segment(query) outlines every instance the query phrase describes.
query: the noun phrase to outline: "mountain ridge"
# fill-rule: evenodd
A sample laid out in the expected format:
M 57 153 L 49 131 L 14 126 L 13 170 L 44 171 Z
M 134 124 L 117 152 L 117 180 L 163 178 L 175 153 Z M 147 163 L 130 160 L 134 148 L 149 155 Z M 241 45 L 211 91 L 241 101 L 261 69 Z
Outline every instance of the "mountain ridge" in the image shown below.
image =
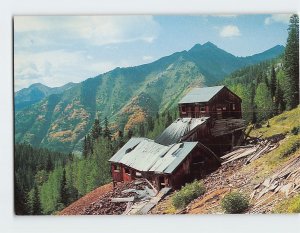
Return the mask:
M 110 71 L 88 79 L 74 86 L 59 93 L 52 94 L 35 103 L 29 108 L 17 111 L 15 116 L 16 142 L 26 142 L 36 146 L 40 146 L 59 151 L 80 151 L 82 139 L 90 129 L 96 116 L 100 115 L 101 121 L 107 116 L 110 122 L 115 122 L 111 126 L 112 130 L 127 130 L 143 122 L 149 116 L 153 116 L 158 112 L 162 112 L 175 106 L 179 99 L 191 88 L 197 86 L 206 86 L 215 84 L 234 71 L 248 65 L 251 65 L 264 57 L 264 53 L 255 59 L 237 57 L 221 49 L 209 42 L 202 45 L 196 45 L 188 51 L 177 52 L 144 65 L 114 69 Z M 270 51 L 268 56 L 278 57 L 283 51 Z

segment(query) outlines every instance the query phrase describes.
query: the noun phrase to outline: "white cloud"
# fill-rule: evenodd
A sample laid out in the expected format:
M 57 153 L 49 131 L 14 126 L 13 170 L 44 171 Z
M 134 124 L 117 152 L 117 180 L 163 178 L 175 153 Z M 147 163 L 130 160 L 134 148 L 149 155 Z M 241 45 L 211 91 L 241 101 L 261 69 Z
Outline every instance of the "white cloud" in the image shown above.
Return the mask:
M 124 61 L 120 60 L 118 56 L 107 58 L 104 50 L 100 52 L 102 48 L 107 49 L 109 48 L 117 51 L 119 46 L 118 43 L 126 43 L 139 41 L 145 43 L 152 43 L 157 37 L 160 29 L 159 25 L 152 16 L 33 16 L 16 16 L 14 19 L 14 60 L 15 86 L 16 90 L 26 87 L 34 83 L 39 82 L 51 86 L 59 86 L 71 81 L 74 82 L 79 82 L 85 79 L 110 70 L 116 67 L 132 66 L 134 64 L 128 58 Z M 99 49 L 99 53 L 95 52 Z
M 56 50 L 58 51 L 54 51 L 35 53 L 16 53 L 14 56 L 14 68 L 15 86 L 16 90 L 26 87 L 34 83 L 39 82 L 51 86 L 59 86 L 71 81 L 76 82 L 80 77 L 75 72 L 75 66 L 81 58 L 80 53 L 78 52 L 71 53 L 60 50 Z M 74 70 L 72 73 L 72 68 Z
M 68 82 L 80 82 L 86 79 L 111 70 L 117 67 L 123 67 L 132 65 L 129 60 L 114 62 L 116 61 L 103 60 L 95 58 L 84 51 L 70 52 L 62 50 L 57 50 L 55 51 L 51 51 L 35 53 L 16 53 L 14 56 L 14 80 L 15 90 L 17 91 L 32 84 L 39 82 L 51 87 L 61 86 Z
M 241 35 L 240 31 L 238 27 L 234 25 L 228 25 L 223 27 L 222 27 L 219 33 L 220 36 L 223 37 L 230 37 L 239 36 Z
M 104 45 L 128 42 L 132 42 L 140 40 L 145 42 L 152 43 L 157 36 L 159 31 L 159 24 L 154 20 L 152 16 L 41 16 L 37 17 L 23 16 L 18 16 L 14 18 L 14 28 L 15 32 L 39 32 L 39 40 L 43 41 L 44 36 L 48 36 L 49 31 L 63 31 L 63 34 L 56 34 L 55 37 L 66 39 L 66 37 L 86 40 L 91 43 L 98 45 Z
M 264 22 L 266 24 L 264 25 L 269 25 L 273 23 L 281 23 L 288 24 L 289 22 L 289 21 L 291 14 L 275 14 L 271 15 L 272 16 L 266 18 Z

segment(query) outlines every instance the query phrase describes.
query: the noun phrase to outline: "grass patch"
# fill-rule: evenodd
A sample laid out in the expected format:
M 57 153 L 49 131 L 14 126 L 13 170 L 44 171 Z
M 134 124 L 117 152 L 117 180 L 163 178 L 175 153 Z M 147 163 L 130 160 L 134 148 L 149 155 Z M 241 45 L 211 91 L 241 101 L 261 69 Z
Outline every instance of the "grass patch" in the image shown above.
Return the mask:
M 270 119 L 269 122 L 270 127 L 267 127 L 265 123 L 261 128 L 252 130 L 250 134 L 250 136 L 258 136 L 262 134 L 263 134 L 264 137 L 268 137 L 281 133 L 286 134 L 290 132 L 295 128 L 299 128 L 300 126 L 300 122 L 299 118 L 300 114 L 300 106 L 298 106 L 298 107 L 292 110 L 288 111 L 286 111 L 283 113 Z
M 266 127 L 266 125 L 259 129 L 253 129 L 250 134 L 252 136 L 258 136 L 263 135 L 264 138 L 270 137 L 279 134 L 286 134 L 286 138 L 280 141 L 280 146 L 276 149 L 258 159 L 254 161 L 250 164 L 242 168 L 241 172 L 247 174 L 254 170 L 257 171 L 255 175 L 251 181 L 251 183 L 256 184 L 262 181 L 273 172 L 280 167 L 284 166 L 289 160 L 297 156 L 297 152 L 299 151 L 300 147 L 299 143 L 300 141 L 300 134 L 295 135 L 295 134 L 291 132 L 296 130 L 293 128 L 300 128 L 300 106 L 290 111 L 287 111 L 279 115 L 274 117 L 269 120 L 270 127 Z
M 203 195 L 205 192 L 205 187 L 203 183 L 196 180 L 194 182 L 187 184 L 183 187 L 182 186 L 181 190 L 176 193 L 175 194 L 172 199 L 173 206 L 177 209 L 181 209 L 185 207 L 193 200 L 201 195 Z
M 230 193 L 225 195 L 221 202 L 222 209 L 226 212 L 225 213 L 231 214 L 235 214 L 244 213 L 249 207 L 249 199 L 240 193 L 236 192 L 232 192 Z
M 300 195 L 297 195 L 297 196 L 290 198 L 289 198 L 285 200 L 275 207 L 274 212 L 275 213 L 300 213 Z
M 280 146 L 276 149 L 272 151 L 242 168 L 241 172 L 247 174 L 254 170 L 257 171 L 251 182 L 254 184 L 256 184 L 262 181 L 267 177 L 277 170 L 279 167 L 283 167 L 289 160 L 294 158 L 298 156 L 299 149 L 298 145 L 300 141 L 300 135 L 288 135 L 285 139 L 280 142 Z
M 300 138 L 298 137 L 291 137 L 291 138 L 286 144 L 282 149 L 281 147 L 280 153 L 280 157 L 281 159 L 287 157 L 297 151 L 300 147 Z

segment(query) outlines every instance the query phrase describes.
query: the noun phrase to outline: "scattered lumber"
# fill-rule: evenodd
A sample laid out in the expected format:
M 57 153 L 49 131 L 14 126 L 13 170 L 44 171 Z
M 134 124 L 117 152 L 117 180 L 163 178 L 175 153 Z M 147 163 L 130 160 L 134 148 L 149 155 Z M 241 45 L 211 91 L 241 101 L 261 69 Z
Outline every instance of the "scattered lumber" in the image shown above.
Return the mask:
M 133 195 L 132 197 L 122 198 L 111 198 L 111 202 L 133 202 L 135 198 Z
M 279 146 L 279 141 L 283 139 L 284 135 L 280 134 L 270 137 L 265 139 L 255 138 L 251 138 L 251 144 L 249 144 L 241 146 L 237 146 L 233 148 L 233 151 L 221 157 L 222 161 L 222 165 L 242 158 L 246 158 L 245 164 L 246 164 L 250 163 L 259 158 L 263 155 L 275 149 Z
M 276 193 L 280 192 L 284 194 L 287 197 L 294 193 L 298 193 L 300 190 L 300 156 L 297 157 L 284 166 L 274 174 L 271 176 L 267 178 L 261 183 L 256 188 L 251 195 L 251 198 L 256 200 L 260 200 L 263 196 L 271 192 Z

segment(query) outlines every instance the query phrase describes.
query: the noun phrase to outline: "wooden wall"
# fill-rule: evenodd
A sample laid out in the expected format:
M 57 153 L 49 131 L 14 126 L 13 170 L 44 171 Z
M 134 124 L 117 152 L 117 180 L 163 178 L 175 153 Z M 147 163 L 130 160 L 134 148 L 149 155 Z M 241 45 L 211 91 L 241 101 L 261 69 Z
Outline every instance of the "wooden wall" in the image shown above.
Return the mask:
M 199 103 L 179 104 L 179 114 L 181 118 L 184 117 L 198 118 L 203 117 L 211 117 L 216 119 L 231 118 L 242 118 L 241 107 L 241 99 L 230 91 L 225 87 L 216 95 L 208 102 L 203 103 Z

